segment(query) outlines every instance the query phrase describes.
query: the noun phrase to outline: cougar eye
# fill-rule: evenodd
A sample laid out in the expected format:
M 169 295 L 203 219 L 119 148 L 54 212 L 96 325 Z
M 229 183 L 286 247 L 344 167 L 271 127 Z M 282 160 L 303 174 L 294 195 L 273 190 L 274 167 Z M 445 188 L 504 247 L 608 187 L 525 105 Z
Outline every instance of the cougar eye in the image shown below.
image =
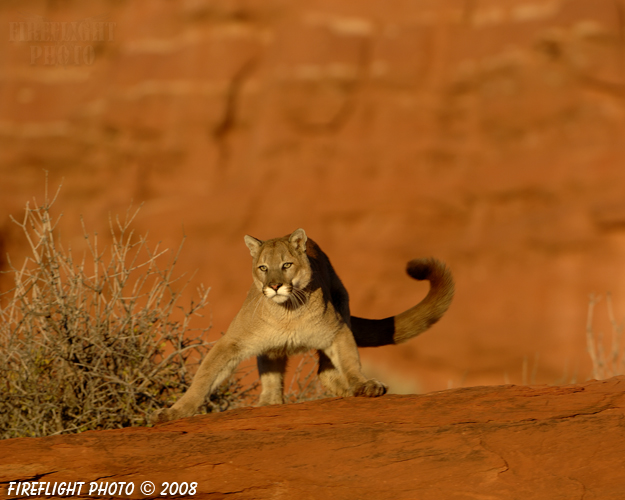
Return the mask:
M 267 272 L 268 269 L 266 265 L 262 265 L 257 268 L 262 272 Z
M 282 269 L 287 269 L 291 267 L 292 265 L 292 263 L 288 262 L 283 264 Z

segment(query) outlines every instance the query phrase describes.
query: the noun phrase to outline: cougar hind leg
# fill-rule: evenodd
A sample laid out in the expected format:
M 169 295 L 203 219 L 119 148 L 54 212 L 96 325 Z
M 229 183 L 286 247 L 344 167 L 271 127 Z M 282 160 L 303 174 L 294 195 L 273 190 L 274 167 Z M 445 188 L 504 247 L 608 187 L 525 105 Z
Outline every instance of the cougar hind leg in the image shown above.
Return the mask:
M 264 354 L 257 356 L 257 365 L 261 381 L 262 389 L 258 405 L 261 406 L 284 403 L 284 378 L 287 362 L 287 356 L 272 356 Z

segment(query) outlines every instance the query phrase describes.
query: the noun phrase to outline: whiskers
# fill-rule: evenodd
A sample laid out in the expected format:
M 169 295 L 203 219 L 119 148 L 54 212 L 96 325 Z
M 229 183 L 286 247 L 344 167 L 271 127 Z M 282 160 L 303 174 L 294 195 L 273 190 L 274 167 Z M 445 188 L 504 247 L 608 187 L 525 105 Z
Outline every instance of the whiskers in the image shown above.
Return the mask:
M 253 316 L 256 316 L 261 302 L 263 303 L 263 309 L 269 303 L 269 307 L 279 306 L 281 310 L 288 312 L 292 312 L 308 305 L 308 295 L 304 289 L 285 284 L 280 289 L 287 293 L 281 293 L 270 295 L 266 288 L 263 289 L 261 294 L 258 295 L 255 301 Z M 276 301 L 275 297 L 279 297 L 282 301 Z M 265 310 L 261 309 L 261 313 Z
M 292 286 L 288 302 L 284 305 L 288 305 L 287 307 L 292 310 L 297 309 L 306 305 L 308 297 L 305 292 L 301 289 Z

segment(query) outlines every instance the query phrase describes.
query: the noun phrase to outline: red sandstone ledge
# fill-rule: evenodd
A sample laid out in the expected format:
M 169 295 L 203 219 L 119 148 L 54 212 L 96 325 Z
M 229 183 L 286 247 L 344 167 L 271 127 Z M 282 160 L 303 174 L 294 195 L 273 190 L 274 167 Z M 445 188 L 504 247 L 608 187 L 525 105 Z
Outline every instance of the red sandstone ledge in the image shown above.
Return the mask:
M 390 395 L 375 399 L 357 398 L 336 398 L 298 404 L 243 409 L 184 419 L 155 427 L 86 432 L 79 435 L 16 439 L 0 441 L 0 499 L 29 495 L 7 495 L 9 482 L 33 481 L 47 485 L 33 487 L 36 494 L 62 482 L 84 482 L 80 494 L 71 498 L 88 497 L 89 482 L 135 484 L 130 498 L 156 498 L 166 483 L 197 483 L 197 494 L 184 498 L 231 499 L 437 499 L 625 499 L 625 376 L 607 380 L 567 386 L 510 386 L 462 388 L 423 395 Z M 141 494 L 140 486 L 143 481 L 153 481 L 157 490 L 151 494 Z M 100 495 L 96 492 L 90 496 L 129 498 L 125 495 Z

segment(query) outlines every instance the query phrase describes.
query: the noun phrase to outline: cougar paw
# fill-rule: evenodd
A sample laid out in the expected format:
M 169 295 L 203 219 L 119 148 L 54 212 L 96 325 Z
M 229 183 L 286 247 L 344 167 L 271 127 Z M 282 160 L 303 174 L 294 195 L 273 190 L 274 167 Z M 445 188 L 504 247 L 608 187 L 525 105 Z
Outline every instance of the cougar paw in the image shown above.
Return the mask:
M 154 425 L 155 424 L 163 423 L 169 421 L 174 420 L 178 417 L 174 411 L 170 409 L 163 408 L 155 411 L 150 417 L 150 423 Z
M 354 396 L 369 397 L 376 397 L 384 395 L 387 391 L 387 387 L 380 382 L 374 379 L 370 379 L 363 383 L 362 383 L 355 387 L 354 392 Z

